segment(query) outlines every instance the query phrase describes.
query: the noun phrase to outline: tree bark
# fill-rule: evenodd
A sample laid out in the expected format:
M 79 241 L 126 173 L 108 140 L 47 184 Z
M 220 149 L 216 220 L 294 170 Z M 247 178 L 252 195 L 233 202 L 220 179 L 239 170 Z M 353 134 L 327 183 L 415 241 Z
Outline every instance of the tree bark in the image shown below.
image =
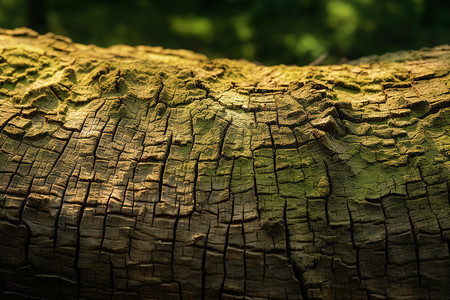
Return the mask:
M 359 65 L 262 67 L 245 61 L 211 60 L 189 51 L 144 47 L 117 46 L 106 49 L 72 43 L 69 39 L 49 34 L 42 36 L 25 29 L 0 31 L 0 287 L 2 299 L 379 299 L 450 299 L 450 198 L 449 194 L 450 118 L 450 46 L 391 54 L 359 61 Z

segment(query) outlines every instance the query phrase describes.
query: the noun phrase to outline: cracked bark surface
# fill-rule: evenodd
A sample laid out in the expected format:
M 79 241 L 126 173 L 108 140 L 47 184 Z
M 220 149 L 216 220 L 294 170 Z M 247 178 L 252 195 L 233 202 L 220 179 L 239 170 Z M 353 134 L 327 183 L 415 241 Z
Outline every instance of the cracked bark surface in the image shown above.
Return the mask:
M 0 30 L 0 291 L 3 299 L 450 299 L 450 198 L 449 194 L 450 118 L 450 47 L 444 46 L 359 60 L 357 65 L 311 67 L 280 66 L 268 67 L 224 59 L 209 61 L 203 56 L 182 50 L 165 50 L 160 48 L 117 46 L 106 49 L 76 44 L 68 39 L 50 34 L 42 36 L 26 29 Z

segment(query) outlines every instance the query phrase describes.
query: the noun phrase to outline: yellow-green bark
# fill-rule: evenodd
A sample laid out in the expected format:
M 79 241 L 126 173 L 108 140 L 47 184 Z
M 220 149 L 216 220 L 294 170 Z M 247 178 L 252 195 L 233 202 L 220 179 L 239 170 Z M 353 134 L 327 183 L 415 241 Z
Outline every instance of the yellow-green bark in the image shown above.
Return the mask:
M 117 46 L 106 49 L 73 43 L 66 38 L 20 30 L 0 32 L 0 290 L 5 299 L 16 297 L 119 299 L 351 299 L 447 299 L 450 294 L 450 198 L 449 194 L 450 118 L 450 48 L 446 46 L 363 59 L 349 65 L 307 67 L 285 66 L 264 67 L 243 61 L 215 60 L 184 50 L 166 50 L 160 48 Z

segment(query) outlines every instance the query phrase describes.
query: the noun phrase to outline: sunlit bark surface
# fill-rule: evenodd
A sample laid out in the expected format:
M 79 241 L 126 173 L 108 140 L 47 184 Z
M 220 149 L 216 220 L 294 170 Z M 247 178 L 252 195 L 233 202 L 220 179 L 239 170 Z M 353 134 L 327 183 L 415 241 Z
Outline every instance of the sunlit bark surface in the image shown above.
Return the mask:
M 244 61 L 212 60 L 187 51 L 145 47 L 116 46 L 107 49 L 76 44 L 67 39 L 50 34 L 42 36 L 23 28 L 14 31 L 0 30 L 0 289 L 2 299 L 262 299 L 450 299 L 450 199 L 449 195 L 450 141 L 450 47 L 444 46 L 359 60 L 359 64 L 312 67 L 281 66 L 265 67 Z

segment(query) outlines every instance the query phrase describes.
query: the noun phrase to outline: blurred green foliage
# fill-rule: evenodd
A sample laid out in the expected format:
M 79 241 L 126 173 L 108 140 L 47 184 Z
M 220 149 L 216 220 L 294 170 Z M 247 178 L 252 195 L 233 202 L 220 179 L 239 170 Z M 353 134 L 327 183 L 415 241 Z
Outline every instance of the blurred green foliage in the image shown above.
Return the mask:
M 321 63 L 336 63 L 345 58 L 353 58 L 403 49 L 412 49 L 450 43 L 450 0 L 241 0 L 98 0 L 0 0 L 0 27 L 9 28 L 28 26 L 42 33 L 48 31 L 71 37 L 76 42 L 107 46 L 119 43 L 133 45 L 143 44 L 171 48 L 187 48 L 213 57 L 242 58 L 267 64 L 307 64 L 325 53 L 328 57 Z

